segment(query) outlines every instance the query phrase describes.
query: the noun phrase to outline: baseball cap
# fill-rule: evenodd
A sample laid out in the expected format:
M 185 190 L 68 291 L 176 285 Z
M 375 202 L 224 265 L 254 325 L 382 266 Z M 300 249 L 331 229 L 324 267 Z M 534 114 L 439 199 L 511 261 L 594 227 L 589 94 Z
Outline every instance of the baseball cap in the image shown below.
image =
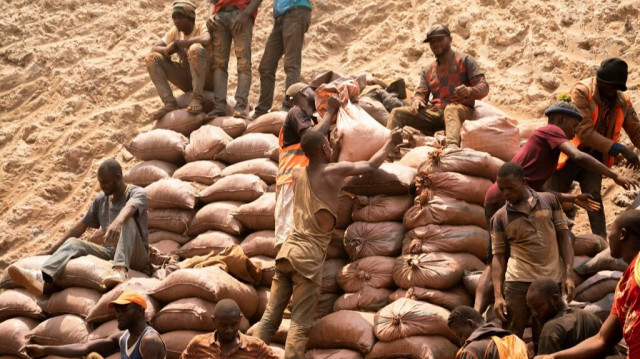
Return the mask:
M 108 308 L 114 308 L 115 305 L 126 305 L 132 303 L 138 304 L 140 306 L 146 309 L 147 308 L 147 304 L 144 296 L 137 291 L 127 290 L 128 291 L 123 291 L 121 295 L 115 300 L 108 303 Z
M 308 87 L 310 86 L 306 84 L 301 82 L 299 82 L 289 86 L 289 87 L 286 91 L 286 97 L 287 101 L 291 101 L 295 95 L 299 93 Z
M 434 25 L 428 30 L 426 38 L 423 42 L 429 42 L 432 38 L 442 36 L 450 36 L 450 32 L 449 28 L 445 25 L 441 24 L 437 24 L 435 25 Z

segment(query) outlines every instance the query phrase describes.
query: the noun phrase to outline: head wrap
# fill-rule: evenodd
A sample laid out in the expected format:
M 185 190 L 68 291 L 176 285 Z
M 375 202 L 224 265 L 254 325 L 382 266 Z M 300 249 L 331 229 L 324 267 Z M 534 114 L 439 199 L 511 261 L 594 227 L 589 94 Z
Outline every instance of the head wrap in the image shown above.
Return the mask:
M 185 1 L 181 0 L 182 1 L 178 1 L 174 2 L 173 7 L 173 14 L 177 13 L 191 19 L 191 20 L 195 20 L 196 16 L 196 7 L 193 3 L 189 1 Z

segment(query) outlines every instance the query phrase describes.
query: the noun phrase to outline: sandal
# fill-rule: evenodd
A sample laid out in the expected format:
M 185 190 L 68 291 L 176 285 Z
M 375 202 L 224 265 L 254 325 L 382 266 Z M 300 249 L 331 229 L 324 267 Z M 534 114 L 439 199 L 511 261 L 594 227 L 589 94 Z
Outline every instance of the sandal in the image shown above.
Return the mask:
M 175 110 L 179 109 L 177 103 L 173 102 L 174 103 L 169 103 L 164 105 L 163 107 L 152 113 L 152 116 L 153 120 L 159 120 L 167 114 Z
M 191 113 L 192 114 L 197 114 L 203 112 L 203 107 L 199 99 L 193 98 L 187 108 L 187 112 Z

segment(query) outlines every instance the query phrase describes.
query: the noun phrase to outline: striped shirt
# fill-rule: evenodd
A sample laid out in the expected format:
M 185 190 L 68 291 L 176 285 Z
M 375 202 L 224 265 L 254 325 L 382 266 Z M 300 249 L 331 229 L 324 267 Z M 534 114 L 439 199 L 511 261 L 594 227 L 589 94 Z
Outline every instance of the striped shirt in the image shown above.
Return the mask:
M 231 352 L 224 356 L 220 349 L 220 344 L 216 338 L 216 332 L 196 336 L 188 345 L 181 355 L 181 359 L 202 359 L 206 358 L 221 359 L 248 359 L 252 358 L 267 359 L 277 359 L 270 347 L 266 345 L 263 341 L 257 338 L 245 335 L 239 332 L 237 334 L 237 347 Z

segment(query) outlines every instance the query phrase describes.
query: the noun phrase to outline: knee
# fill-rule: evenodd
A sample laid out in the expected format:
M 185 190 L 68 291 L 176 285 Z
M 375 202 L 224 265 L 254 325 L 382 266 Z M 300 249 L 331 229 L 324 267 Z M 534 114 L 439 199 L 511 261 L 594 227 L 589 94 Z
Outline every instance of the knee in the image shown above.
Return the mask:
M 444 112 L 444 116 L 459 118 L 462 110 L 458 104 L 449 104 L 445 107 Z
M 198 60 L 202 59 L 206 59 L 206 51 L 204 47 L 199 43 L 195 43 L 190 46 L 187 52 L 188 56 L 189 59 Z
M 157 52 L 149 52 L 145 57 L 145 62 L 148 68 L 155 64 L 159 64 L 163 62 L 165 58 L 164 57 L 163 55 Z
M 239 73 L 251 73 L 251 64 L 249 59 L 237 57 L 237 69 Z
M 82 244 L 83 241 L 77 238 L 73 237 L 71 237 L 64 242 L 63 247 L 76 247 Z

